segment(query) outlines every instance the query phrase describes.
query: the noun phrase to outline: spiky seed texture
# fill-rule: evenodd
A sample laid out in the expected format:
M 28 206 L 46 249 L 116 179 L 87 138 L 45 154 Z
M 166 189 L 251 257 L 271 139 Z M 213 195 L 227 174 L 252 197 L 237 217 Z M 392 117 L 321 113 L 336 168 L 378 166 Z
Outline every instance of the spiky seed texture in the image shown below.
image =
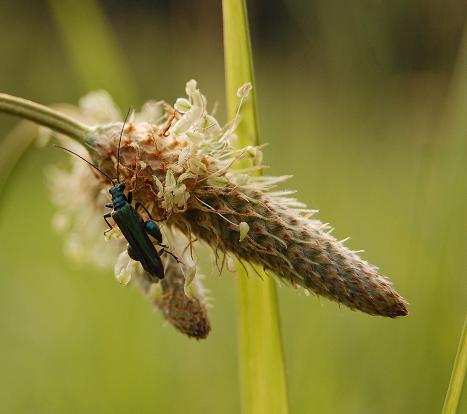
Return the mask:
M 211 329 L 207 313 L 208 304 L 207 301 L 207 292 L 200 282 L 201 276 L 190 282 L 190 275 L 185 273 L 182 267 L 169 255 L 165 264 L 165 278 L 159 283 L 154 283 L 149 279 L 144 271 L 137 274 L 137 280 L 142 290 L 156 309 L 160 310 L 166 320 L 170 323 L 180 332 L 188 336 L 199 340 L 207 337 Z M 186 254 L 184 258 L 189 260 Z
M 199 90 L 195 81 L 191 79 L 186 86 L 187 98 L 179 98 L 173 107 L 163 102 L 149 102 L 123 126 L 120 151 L 120 179 L 133 194 L 135 199 L 144 204 L 155 218 L 162 221 L 165 234 L 176 241 L 175 232 L 184 233 L 187 245 L 181 250 L 193 252 L 200 240 L 212 248 L 218 267 L 222 268 L 227 255 L 234 256 L 241 261 L 258 264 L 286 284 L 313 292 L 368 314 L 395 317 L 407 315 L 406 303 L 377 268 L 369 264 L 331 235 L 329 226 L 314 218 L 315 212 L 293 198 L 293 191 L 277 191 L 276 186 L 286 180 L 289 176 L 275 177 L 250 174 L 263 168 L 261 147 L 236 148 L 235 128 L 241 120 L 241 106 L 236 118 L 223 126 L 208 112 L 206 99 Z M 122 123 L 109 119 L 103 125 L 103 118 L 119 110 L 100 109 L 105 105 L 115 108 L 108 94 L 88 95 L 81 104 L 84 112 L 98 118 L 99 124 L 88 138 L 87 147 L 92 160 L 97 166 L 111 176 L 116 176 L 117 152 Z M 87 175 L 92 178 L 94 209 L 99 210 L 103 204 L 95 194 L 108 190 L 108 183 L 88 170 Z M 247 96 L 249 87 L 239 89 L 240 104 Z M 166 267 L 174 264 L 166 261 Z

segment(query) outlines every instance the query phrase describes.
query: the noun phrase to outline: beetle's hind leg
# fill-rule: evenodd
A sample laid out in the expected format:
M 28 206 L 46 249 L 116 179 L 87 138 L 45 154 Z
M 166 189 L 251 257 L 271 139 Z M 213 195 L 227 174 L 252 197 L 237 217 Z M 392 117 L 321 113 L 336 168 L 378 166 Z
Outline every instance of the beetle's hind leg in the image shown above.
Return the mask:
M 168 246 L 162 243 L 163 242 L 163 238 L 159 227 L 154 220 L 148 220 L 144 222 L 144 227 L 146 232 L 155 239 L 157 240 L 158 244 L 162 248 L 159 253 L 159 255 L 166 253 L 170 255 L 175 259 L 178 264 L 182 262 L 172 253 L 168 250 Z M 142 204 L 137 203 L 137 207 L 139 205 L 143 207 L 147 211 Z M 148 211 L 148 215 L 150 215 L 149 213 Z
M 165 253 L 166 253 L 173 257 L 174 259 L 177 263 L 181 263 L 180 259 L 178 259 L 178 257 L 171 252 L 165 248 L 163 248 L 158 252 L 160 256 Z

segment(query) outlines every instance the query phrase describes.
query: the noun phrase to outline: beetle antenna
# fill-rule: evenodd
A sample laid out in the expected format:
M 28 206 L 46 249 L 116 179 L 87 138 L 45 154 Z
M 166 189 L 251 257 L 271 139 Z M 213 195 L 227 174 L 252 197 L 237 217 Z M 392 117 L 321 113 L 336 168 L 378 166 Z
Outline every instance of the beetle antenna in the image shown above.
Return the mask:
M 78 157 L 84 161 L 92 167 L 99 172 L 109 180 L 112 184 L 113 185 L 114 184 L 114 180 L 108 175 L 102 171 L 97 167 L 93 164 L 78 154 L 69 149 L 66 148 L 58 145 L 53 145 L 56 147 L 66 151 Z
M 117 180 L 119 184 L 120 182 L 119 178 L 119 174 L 120 154 L 120 148 L 122 136 L 124 131 L 125 125 L 128 119 L 131 112 L 131 107 L 130 107 L 125 117 L 120 134 L 119 139 L 118 147 L 117 152 L 117 166 L 116 170 Z

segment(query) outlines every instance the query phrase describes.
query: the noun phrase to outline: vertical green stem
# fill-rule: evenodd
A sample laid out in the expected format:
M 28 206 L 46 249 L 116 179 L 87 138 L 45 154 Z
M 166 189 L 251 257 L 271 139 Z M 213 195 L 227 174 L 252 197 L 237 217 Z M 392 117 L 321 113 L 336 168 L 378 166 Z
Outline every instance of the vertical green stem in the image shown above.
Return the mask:
M 238 299 L 241 400 L 243 414 L 288 413 L 287 389 L 275 282 L 263 273 L 263 281 L 255 276 L 248 277 L 243 268 L 238 265 Z M 235 91 L 247 81 L 254 85 L 253 65 L 245 0 L 223 0 L 224 45 L 227 105 L 229 118 L 233 118 L 237 112 L 238 98 Z M 237 131 L 239 146 L 256 145 L 259 141 L 255 93 L 255 89 L 242 108 L 241 121 Z M 259 274 L 263 271 L 258 269 Z
M 442 414 L 456 414 L 458 405 L 461 396 L 467 365 L 467 337 L 466 333 L 467 321 L 467 317 L 466 317 L 463 328 L 453 368 L 450 382 L 444 404 Z
M 254 73 L 246 6 L 244 0 L 223 0 L 223 22 L 225 75 L 226 85 L 226 95 L 228 115 L 232 118 L 235 116 L 238 104 L 238 98 L 236 94 L 239 87 L 248 82 L 254 86 Z M 259 142 L 258 122 L 256 110 L 256 92 L 254 87 L 250 94 L 250 99 L 243 105 L 242 112 L 242 121 L 236 130 L 240 141 L 237 146 L 257 145 Z

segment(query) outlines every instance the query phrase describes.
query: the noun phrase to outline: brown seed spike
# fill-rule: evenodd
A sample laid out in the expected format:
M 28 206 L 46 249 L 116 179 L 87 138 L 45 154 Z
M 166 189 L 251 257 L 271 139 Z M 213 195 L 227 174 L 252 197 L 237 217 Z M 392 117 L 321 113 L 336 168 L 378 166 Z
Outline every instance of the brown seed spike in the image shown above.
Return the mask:
M 250 225 L 249 237 L 239 243 L 238 232 L 225 225 L 225 220 L 214 212 L 210 213 L 192 208 L 174 221 L 181 229 L 185 226 L 184 221 L 189 222 L 193 233 L 208 243 L 217 242 L 224 251 L 231 252 L 240 258 L 260 265 L 272 271 L 283 280 L 313 291 L 332 300 L 342 303 L 352 309 L 357 309 L 372 315 L 379 315 L 393 318 L 408 315 L 405 301 L 384 277 L 378 273 L 377 269 L 361 259 L 353 252 L 327 233 L 320 230 L 320 226 L 314 225 L 300 216 L 294 217 L 291 211 L 275 208 L 275 203 L 270 202 L 274 217 L 280 219 L 279 227 L 276 220 L 258 217 L 268 194 L 253 194 L 247 189 L 238 187 L 234 190 L 225 188 L 219 192 L 217 200 L 223 210 L 237 204 L 246 196 L 256 199 L 256 203 L 250 206 L 258 210 L 258 215 L 254 218 L 239 213 L 234 217 L 229 217 L 230 221 L 238 222 L 245 221 Z M 290 237 L 280 239 L 280 235 L 286 231 Z M 281 241 L 286 243 L 286 249 Z
M 206 304 L 199 298 L 195 297 L 191 298 L 186 295 L 184 289 L 185 279 L 180 267 L 172 258 L 169 258 L 165 273 L 165 278 L 161 281 L 162 293 L 162 297 L 157 306 L 161 311 L 166 319 L 177 329 L 181 332 L 196 339 L 206 339 L 211 329 L 207 313 Z
M 146 277 L 140 277 L 138 280 L 143 290 L 147 295 L 150 300 L 161 312 L 166 320 L 178 330 L 182 333 L 197 340 L 207 338 L 211 328 L 207 312 L 206 299 L 202 297 L 188 297 L 184 290 L 185 278 L 179 264 L 172 257 L 166 258 L 165 278 L 160 281 L 159 286 L 152 284 Z M 161 295 L 154 294 L 154 289 L 161 289 Z M 199 283 L 198 280 L 193 283 Z

